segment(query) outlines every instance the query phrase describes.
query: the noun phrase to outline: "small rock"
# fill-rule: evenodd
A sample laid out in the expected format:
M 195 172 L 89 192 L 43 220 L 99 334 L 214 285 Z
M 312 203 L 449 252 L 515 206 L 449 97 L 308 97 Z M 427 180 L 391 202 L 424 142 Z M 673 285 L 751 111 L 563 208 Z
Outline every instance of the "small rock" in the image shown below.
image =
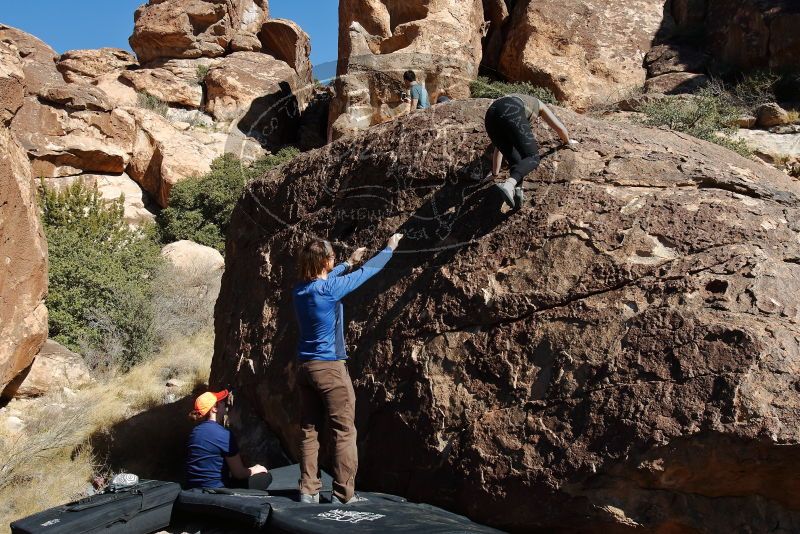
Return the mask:
M 164 404 L 170 404 L 176 402 L 177 398 L 177 396 L 173 393 L 168 393 L 164 398 Z
M 767 128 L 788 124 L 790 122 L 788 112 L 782 108 L 776 103 L 768 103 L 759 107 L 756 113 L 757 117 L 757 124 L 762 127 Z
M 750 115 L 742 115 L 733 122 L 733 125 L 739 128 L 750 129 L 754 127 L 757 122 L 757 117 Z
M 67 399 L 73 399 L 77 398 L 77 393 L 71 389 L 67 387 L 63 387 L 62 390 L 63 396 Z
M 776 126 L 769 129 L 769 132 L 775 134 L 795 134 L 800 133 L 800 125 L 792 124 L 787 124 L 789 125 Z
M 185 384 L 185 382 L 181 380 L 172 378 L 174 379 L 169 379 L 166 383 L 166 387 L 175 388 L 183 387 Z
M 20 418 L 15 416 L 12 416 L 7 418 L 5 423 L 6 427 L 10 432 L 17 433 L 23 430 L 25 426 L 24 422 Z
M 661 93 L 671 95 L 687 93 L 691 93 L 704 86 L 710 81 L 706 75 L 686 72 L 673 72 L 648 79 L 645 84 L 645 93 Z

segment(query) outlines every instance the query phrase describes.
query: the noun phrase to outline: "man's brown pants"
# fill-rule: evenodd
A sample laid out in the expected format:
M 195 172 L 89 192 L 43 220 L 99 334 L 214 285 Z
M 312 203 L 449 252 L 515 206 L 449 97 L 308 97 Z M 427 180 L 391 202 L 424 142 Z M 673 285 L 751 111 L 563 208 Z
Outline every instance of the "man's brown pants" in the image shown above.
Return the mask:
M 312 495 L 318 493 L 321 488 L 318 469 L 319 435 L 324 425 L 327 425 L 332 441 L 333 459 L 333 494 L 345 503 L 354 495 L 354 482 L 358 464 L 355 422 L 355 396 L 351 379 L 344 360 L 332 361 L 316 361 L 300 362 L 297 374 L 297 381 L 301 403 L 301 470 L 300 493 Z

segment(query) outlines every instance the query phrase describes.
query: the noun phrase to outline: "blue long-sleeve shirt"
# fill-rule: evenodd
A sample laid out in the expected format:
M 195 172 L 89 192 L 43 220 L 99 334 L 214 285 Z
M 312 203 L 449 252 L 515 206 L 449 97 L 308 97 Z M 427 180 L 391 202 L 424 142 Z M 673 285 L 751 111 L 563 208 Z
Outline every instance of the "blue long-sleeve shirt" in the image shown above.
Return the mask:
M 338 360 L 347 358 L 344 340 L 344 320 L 341 299 L 359 287 L 382 269 L 392 257 L 393 250 L 386 248 L 359 268 L 348 274 L 344 274 L 349 266 L 345 263 L 340 264 L 330 271 L 326 280 L 317 279 L 296 285 L 294 289 L 294 305 L 300 332 L 298 347 L 298 357 L 301 361 L 316 360 Z

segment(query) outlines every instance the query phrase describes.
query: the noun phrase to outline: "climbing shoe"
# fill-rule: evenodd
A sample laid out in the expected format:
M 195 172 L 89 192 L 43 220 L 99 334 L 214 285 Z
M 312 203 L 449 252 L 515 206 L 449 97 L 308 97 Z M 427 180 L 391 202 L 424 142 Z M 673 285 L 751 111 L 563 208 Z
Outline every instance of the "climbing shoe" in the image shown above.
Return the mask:
M 306 504 L 319 504 L 320 500 L 319 497 L 319 493 L 313 494 L 314 495 L 308 494 L 302 494 L 301 492 L 300 502 Z
M 358 494 L 355 494 L 346 502 L 341 501 L 337 496 L 333 495 L 331 500 L 332 504 L 345 505 L 368 501 L 368 499 L 364 497 L 359 496 Z
M 501 192 L 503 199 L 510 207 L 515 208 L 515 196 L 514 198 L 515 181 L 512 179 L 507 179 L 504 183 L 500 184 L 495 184 L 494 188 L 496 188 Z

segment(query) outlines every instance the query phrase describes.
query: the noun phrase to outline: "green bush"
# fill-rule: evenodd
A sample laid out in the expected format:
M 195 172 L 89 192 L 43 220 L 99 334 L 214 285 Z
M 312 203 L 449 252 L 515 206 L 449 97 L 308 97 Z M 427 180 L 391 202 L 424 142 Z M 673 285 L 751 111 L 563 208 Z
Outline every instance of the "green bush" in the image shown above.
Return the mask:
M 49 259 L 49 290 L 46 302 L 49 310 L 50 336 L 71 349 L 84 353 L 103 354 L 89 363 L 95 367 L 102 366 L 126 369 L 150 354 L 153 348 L 152 276 L 160 264 L 159 246 L 151 229 L 140 230 L 130 228 L 123 219 L 123 198 L 110 203 L 100 197 L 96 189 L 77 182 L 60 193 L 42 186 L 41 202 L 42 218 L 48 243 Z
M 551 104 L 557 104 L 558 100 L 550 89 L 536 86 L 527 82 L 517 83 L 510 83 L 492 80 L 482 76 L 470 84 L 471 96 L 474 98 L 489 98 L 496 99 L 514 93 L 526 94 L 534 96 L 544 103 Z
M 162 116 L 166 116 L 169 109 L 169 105 L 157 97 L 146 92 L 143 91 L 138 93 L 138 107 L 150 110 L 155 112 Z
M 196 79 L 198 84 L 202 84 L 204 81 L 210 69 L 210 67 L 206 65 L 198 65 L 196 69 Z
M 781 78 L 778 74 L 765 71 L 750 74 L 742 78 L 734 84 L 729 92 L 732 104 L 753 111 L 760 106 L 764 104 L 776 101 L 775 87 Z M 720 90 L 724 90 L 723 86 Z
M 751 153 L 743 141 L 734 141 L 720 134 L 730 134 L 736 130 L 731 125 L 742 114 L 742 109 L 731 103 L 730 99 L 720 94 L 713 86 L 700 90 L 689 98 L 664 98 L 643 104 L 639 109 L 644 115 L 641 121 L 644 125 L 659 127 L 667 127 L 673 130 L 684 132 L 695 137 L 724 146 L 745 156 Z
M 284 148 L 276 154 L 267 156 L 246 167 L 235 156 L 227 154 L 215 160 L 209 173 L 201 177 L 181 181 L 172 188 L 169 199 L 169 207 L 161 211 L 157 219 L 162 241 L 167 243 L 186 239 L 224 251 L 225 237 L 233 210 L 245 186 L 249 181 L 262 175 L 269 169 L 279 165 L 295 157 L 299 152 L 294 148 Z

